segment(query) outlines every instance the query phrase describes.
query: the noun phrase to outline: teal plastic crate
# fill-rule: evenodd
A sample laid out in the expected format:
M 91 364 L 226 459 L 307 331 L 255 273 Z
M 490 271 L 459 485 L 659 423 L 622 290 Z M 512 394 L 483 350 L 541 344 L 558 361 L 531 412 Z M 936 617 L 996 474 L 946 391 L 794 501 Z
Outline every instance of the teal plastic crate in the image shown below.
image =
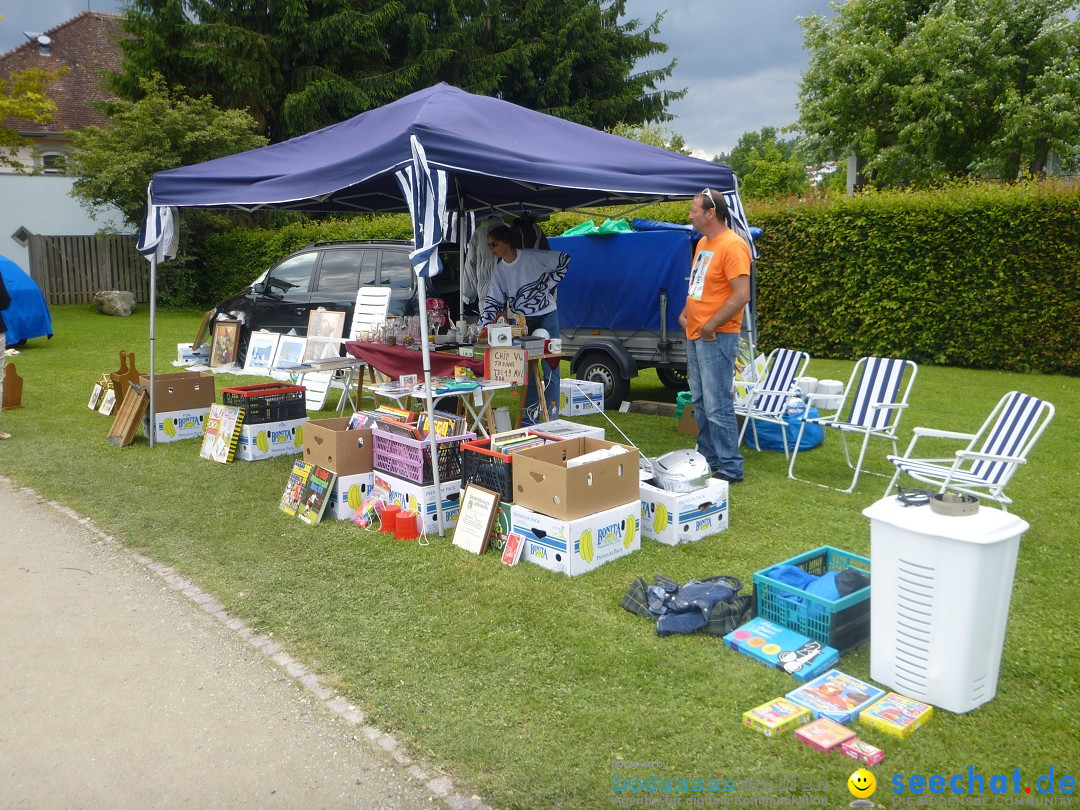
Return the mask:
M 865 643 L 870 638 L 870 585 L 835 601 L 808 592 L 767 576 L 765 572 L 776 566 L 772 566 L 753 575 L 757 615 L 844 652 Z M 828 546 L 824 546 L 776 564 L 796 566 L 811 574 L 819 576 L 832 571 L 838 572 L 853 568 L 870 577 L 870 559 Z

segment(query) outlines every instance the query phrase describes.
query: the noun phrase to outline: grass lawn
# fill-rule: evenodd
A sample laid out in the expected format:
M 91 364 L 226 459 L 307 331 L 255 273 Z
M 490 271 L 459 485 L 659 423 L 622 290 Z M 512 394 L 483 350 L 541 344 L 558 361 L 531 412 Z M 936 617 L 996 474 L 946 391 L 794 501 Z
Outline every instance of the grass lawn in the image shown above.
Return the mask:
M 505 567 L 493 553 L 476 558 L 435 537 L 428 546 L 394 541 L 340 521 L 308 527 L 276 508 L 293 458 L 224 465 L 199 459 L 197 442 L 116 448 L 105 439 L 112 420 L 85 408 L 92 387 L 102 373 L 117 370 L 119 349 L 135 351 L 139 369 L 149 370 L 148 312 L 144 306 L 131 318 L 102 317 L 86 306 L 54 307 L 54 340 L 33 339 L 13 361 L 24 380 L 23 409 L 4 413 L 0 425 L 15 437 L 0 445 L 0 472 L 87 516 L 130 547 L 166 563 L 215 594 L 230 613 L 280 642 L 412 751 L 445 769 L 499 808 L 598 807 L 613 803 L 613 776 L 740 781 L 738 796 L 790 796 L 790 778 L 817 780 L 814 796 L 839 807 L 852 801 L 844 784 L 856 765 L 838 754 L 822 755 L 787 736 L 770 740 L 739 725 L 742 712 L 796 687 L 794 679 L 730 652 L 709 635 L 658 637 L 649 621 L 625 612 L 617 603 L 634 579 L 660 573 L 680 581 L 717 574 L 737 575 L 749 585 L 753 572 L 823 544 L 869 555 L 869 524 L 861 510 L 883 496 L 885 479 L 865 475 L 852 496 L 787 479 L 783 454 L 747 451 L 746 482 L 732 489 L 730 529 L 690 546 L 672 548 L 644 540 L 640 552 L 572 580 L 528 564 Z M 1043 774 L 1079 776 L 1080 744 L 1073 724 L 1080 715 L 1076 493 L 1080 487 L 1080 379 L 922 367 L 901 430 L 901 450 L 915 425 L 974 431 L 1004 392 L 1018 389 L 1052 401 L 1058 416 L 1010 487 L 1014 513 L 1032 524 L 1022 540 L 996 699 L 966 715 L 936 711 L 930 723 L 904 742 L 861 726 L 859 735 L 887 751 L 876 768 L 878 805 L 890 806 L 892 775 L 968 773 L 1022 775 L 1022 788 Z M 648 456 L 691 444 L 667 417 L 611 413 L 617 424 Z M 201 312 L 160 312 L 157 323 L 158 372 L 174 372 L 175 343 L 193 339 Z M 829 434 L 824 445 L 800 459 L 799 472 L 847 485 L 837 436 Z M 650 371 L 634 382 L 632 399 L 673 400 Z M 847 380 L 853 362 L 812 359 L 809 375 Z M 840 668 L 857 677 L 869 678 L 869 646 L 844 656 Z M 884 442 L 871 447 L 869 468 L 886 472 Z M 253 382 L 253 378 L 220 376 L 216 387 Z M 648 767 L 613 766 L 614 762 L 656 763 Z M 721 794 L 682 793 L 683 801 Z M 602 416 L 582 420 L 607 425 Z

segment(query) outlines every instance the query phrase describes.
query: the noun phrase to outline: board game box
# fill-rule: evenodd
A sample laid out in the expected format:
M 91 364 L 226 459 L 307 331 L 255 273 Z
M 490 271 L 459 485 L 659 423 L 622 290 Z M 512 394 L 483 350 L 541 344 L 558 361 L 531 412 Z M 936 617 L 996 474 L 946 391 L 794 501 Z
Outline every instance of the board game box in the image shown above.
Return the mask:
M 902 738 L 906 737 L 928 721 L 932 715 L 932 707 L 924 703 L 890 692 L 883 698 L 860 713 L 859 718 L 861 723 L 878 729 L 888 734 Z
M 856 760 L 870 768 L 881 762 L 885 756 L 884 751 L 858 738 L 854 737 L 841 743 L 841 751 L 844 755 Z
M 829 670 L 839 659 L 839 651 L 823 644 L 797 632 L 780 626 L 759 617 L 751 620 L 725 636 L 723 640 L 728 647 L 768 665 L 789 673 L 799 681 L 805 682 Z
M 826 717 L 840 724 L 846 724 L 858 717 L 861 711 L 869 707 L 885 695 L 885 691 L 839 671 L 833 669 L 787 694 L 788 699 L 811 710 L 815 718 Z
M 844 742 L 854 737 L 856 732 L 827 718 L 822 717 L 795 730 L 795 735 L 800 741 L 825 753 L 829 753 Z
M 812 720 L 812 712 L 784 698 L 777 698 L 742 714 L 742 723 L 747 727 L 761 732 L 769 737 L 778 736 L 787 730 L 807 723 Z

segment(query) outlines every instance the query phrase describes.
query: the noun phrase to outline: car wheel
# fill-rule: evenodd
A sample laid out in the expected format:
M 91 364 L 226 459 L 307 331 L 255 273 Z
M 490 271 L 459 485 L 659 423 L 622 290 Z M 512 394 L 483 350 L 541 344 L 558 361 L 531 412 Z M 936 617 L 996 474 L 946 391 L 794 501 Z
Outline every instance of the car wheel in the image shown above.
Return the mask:
M 661 383 L 670 390 L 677 391 L 682 391 L 689 390 L 688 376 L 686 370 L 676 369 L 657 368 L 656 373 Z
M 611 356 L 601 352 L 592 352 L 586 356 L 582 363 L 578 367 L 577 378 L 585 380 L 602 383 L 604 387 L 605 409 L 612 410 L 617 409 L 629 394 L 629 380 L 623 376 L 617 362 Z

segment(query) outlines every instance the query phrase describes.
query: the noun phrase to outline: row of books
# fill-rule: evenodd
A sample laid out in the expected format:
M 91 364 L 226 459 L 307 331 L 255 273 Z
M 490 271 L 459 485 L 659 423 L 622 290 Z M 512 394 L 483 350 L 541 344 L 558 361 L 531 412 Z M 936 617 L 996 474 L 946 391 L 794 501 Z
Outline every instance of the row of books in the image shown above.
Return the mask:
M 546 439 L 524 430 L 492 435 L 491 450 L 507 455 L 511 455 L 525 449 L 545 444 Z

